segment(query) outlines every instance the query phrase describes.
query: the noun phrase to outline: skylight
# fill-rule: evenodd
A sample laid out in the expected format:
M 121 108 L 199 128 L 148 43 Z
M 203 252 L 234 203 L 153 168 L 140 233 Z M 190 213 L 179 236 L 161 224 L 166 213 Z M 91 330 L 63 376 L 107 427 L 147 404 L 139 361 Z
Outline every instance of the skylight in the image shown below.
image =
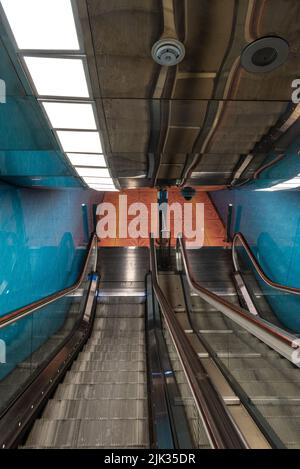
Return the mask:
M 78 51 L 80 49 L 72 7 L 71 0 L 1 0 L 2 5 L 19 49 L 40 50 L 71 50 Z
M 107 168 L 83 167 L 75 167 L 76 170 L 79 175 L 83 177 L 93 177 L 110 178 L 110 176 L 109 172 Z
M 82 154 L 71 153 L 67 153 L 67 155 L 71 163 L 75 166 L 81 166 L 106 167 L 106 164 L 104 156 L 100 154 L 88 154 L 80 153 Z
M 57 131 L 57 134 L 62 146 L 62 147 L 65 152 L 96 153 L 102 153 L 102 148 L 98 132 L 91 132 L 81 131 L 83 132 L 75 131 Z
M 84 180 L 86 184 L 98 190 L 116 190 L 112 179 L 109 173 L 103 153 L 98 125 L 96 118 L 96 106 L 90 95 L 88 82 L 89 74 L 80 37 L 80 32 L 77 28 L 73 9 L 77 7 L 74 0 L 0 0 L 0 12 L 3 17 L 3 10 L 10 28 L 8 34 L 13 34 L 18 55 L 31 81 L 33 92 L 43 108 L 53 129 L 62 149 L 79 176 Z
M 39 96 L 68 97 L 72 97 L 89 98 L 89 92 L 82 58 L 69 58 L 39 57 L 28 56 L 24 56 L 24 59 L 27 66 L 36 89 Z
M 51 124 L 54 129 L 69 129 L 96 130 L 97 128 L 92 103 L 82 103 L 60 102 L 44 102 L 42 103 L 47 114 Z
M 83 177 L 84 181 L 89 185 L 114 185 L 113 180 L 110 178 L 92 177 Z

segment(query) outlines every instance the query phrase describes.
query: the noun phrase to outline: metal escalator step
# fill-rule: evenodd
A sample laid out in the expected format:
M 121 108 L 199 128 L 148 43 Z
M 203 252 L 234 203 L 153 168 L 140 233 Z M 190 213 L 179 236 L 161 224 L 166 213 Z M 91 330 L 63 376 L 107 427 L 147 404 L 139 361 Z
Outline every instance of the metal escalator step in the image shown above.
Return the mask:
M 145 448 L 149 447 L 148 426 L 146 420 L 97 420 L 49 420 L 43 419 L 37 421 L 26 443 L 26 448 L 56 448 L 58 449 L 77 448 Z
M 261 354 L 257 357 L 250 356 L 242 357 L 232 357 L 229 361 L 224 358 L 224 363 L 230 371 L 239 370 L 254 370 L 262 368 L 274 367 L 278 369 L 287 370 L 294 370 L 295 368 L 288 360 L 281 358 L 277 355 L 277 359 L 275 360 L 268 357 L 262 356 Z
M 77 372 L 69 371 L 64 379 L 64 383 L 78 384 L 82 384 L 87 383 L 87 384 L 108 383 L 122 384 L 123 383 L 144 383 L 146 379 L 144 372 L 110 371 L 101 371 L 97 373 L 91 372 Z
M 99 330 L 116 331 L 114 332 L 127 331 L 133 332 L 135 331 L 139 332 L 144 330 L 145 324 L 143 318 L 115 318 L 96 318 L 94 322 L 93 330 L 95 331 Z
M 100 358 L 103 357 L 103 353 L 101 352 L 92 352 L 84 351 L 83 353 L 82 351 L 78 357 L 77 361 L 82 362 L 86 362 L 101 361 Z M 131 360 L 134 361 L 144 361 L 145 354 L 141 354 L 141 360 Z M 113 361 L 115 360 L 110 360 Z
M 112 330 L 106 329 L 108 330 L 94 330 L 91 336 L 91 339 L 97 339 L 98 341 L 103 338 L 104 339 L 109 339 L 110 341 L 117 342 L 121 339 L 125 339 L 124 343 L 128 343 L 133 340 L 133 343 L 139 342 L 144 339 L 144 331 L 132 331 L 128 329 L 128 330 L 117 330 L 110 329 Z M 127 338 L 127 342 L 126 341 Z
M 42 419 L 36 421 L 31 432 L 30 433 L 26 443 L 26 448 L 76 448 L 80 425 L 80 421 L 72 420 L 59 421 Z
M 117 351 L 105 352 L 95 350 L 91 350 L 93 354 L 94 352 L 94 357 L 98 356 L 98 361 L 117 361 L 119 362 L 124 361 L 128 362 L 133 361 L 140 361 L 144 359 L 144 353 L 140 352 L 121 352 Z M 79 356 L 79 360 L 82 361 L 84 360 L 84 353 L 86 352 L 82 352 Z M 88 349 L 87 352 L 89 352 Z
M 110 317 L 108 318 L 116 317 L 120 318 L 125 317 L 129 317 L 140 318 L 144 317 L 145 308 L 145 304 L 117 304 L 113 305 L 107 304 L 98 304 L 96 311 L 96 318 L 103 317 Z
M 56 420 L 74 419 L 79 420 L 95 420 L 99 419 L 103 420 L 122 419 L 147 419 L 147 402 L 144 400 L 127 400 L 123 399 L 113 400 L 114 399 L 108 400 L 91 399 L 89 400 L 50 400 L 47 405 L 42 418 Z
M 115 347 L 117 348 L 122 346 L 130 346 L 145 345 L 145 339 L 144 334 L 140 334 L 138 333 L 133 336 L 124 335 L 124 334 L 120 337 L 115 337 L 111 334 L 108 336 L 103 336 L 99 333 L 93 334 L 89 340 L 88 345 L 97 345 Z
M 234 331 L 243 331 L 242 327 L 237 324 L 231 320 L 221 313 L 216 312 L 212 314 L 204 312 L 199 313 L 193 312 L 191 316 L 191 320 L 193 321 L 194 327 L 204 330 L 226 330 L 226 329 Z
M 297 399 L 300 395 L 300 389 L 299 385 L 285 381 L 241 381 L 240 384 L 250 398 L 264 400 L 264 398 L 291 398 L 296 397 Z
M 66 384 L 62 383 L 59 386 L 55 394 L 54 399 L 120 399 L 145 399 L 147 396 L 147 390 L 146 383 L 142 384 L 133 383 L 125 384 L 110 384 L 112 383 L 104 384 Z
M 72 369 L 73 372 L 80 371 L 84 372 L 87 371 L 91 371 L 95 372 L 102 371 L 141 371 L 145 372 L 145 365 L 144 361 L 140 361 L 136 360 L 132 361 L 128 361 L 106 360 L 82 361 L 81 362 L 79 358 L 76 363 L 73 364 Z
M 131 448 L 136 447 L 145 448 L 149 446 L 148 425 L 146 420 L 128 420 L 113 420 L 109 421 L 91 420 L 86 420 L 81 422 L 79 432 L 77 444 L 77 448 Z
M 229 353 L 233 354 L 240 353 L 244 354 L 253 353 L 260 353 L 259 347 L 249 346 L 248 335 L 239 336 L 235 334 L 226 334 L 212 333 L 210 334 L 206 334 L 205 338 L 207 342 L 212 348 L 215 352 L 220 353 Z
M 285 418 L 289 417 L 294 418 L 296 417 L 300 419 L 300 397 L 297 401 L 293 400 L 284 399 L 282 404 L 280 401 L 275 401 L 271 404 L 265 403 L 267 404 L 261 404 L 256 406 L 261 413 L 266 417 L 281 417 Z
M 300 383 L 300 373 L 299 369 L 285 369 L 281 370 L 275 367 L 269 366 L 270 367 L 260 368 L 258 367 L 254 369 L 239 369 L 233 372 L 234 376 L 240 383 L 244 381 L 261 381 L 268 382 L 268 381 L 277 382 L 275 381 L 281 382 L 283 381 L 291 383 Z
M 104 352 L 102 353 L 109 352 L 134 352 L 143 353 L 144 351 L 144 345 L 142 344 L 138 344 L 128 343 L 128 344 L 110 343 L 102 344 L 100 340 L 99 344 L 98 342 L 90 342 L 90 341 L 84 346 L 83 351 L 90 352 Z

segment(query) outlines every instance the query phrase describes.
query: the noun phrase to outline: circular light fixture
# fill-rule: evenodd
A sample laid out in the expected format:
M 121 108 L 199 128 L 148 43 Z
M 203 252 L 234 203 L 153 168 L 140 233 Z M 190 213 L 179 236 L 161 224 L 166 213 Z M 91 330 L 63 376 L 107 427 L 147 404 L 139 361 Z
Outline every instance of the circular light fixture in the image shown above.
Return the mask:
M 176 65 L 182 61 L 185 55 L 185 48 L 183 44 L 179 41 L 175 39 L 170 39 L 166 38 L 158 41 L 153 45 L 152 50 L 152 57 L 159 65 L 164 66 L 172 66 Z
M 264 72 L 269 72 L 274 70 L 283 64 L 287 60 L 289 52 L 289 45 L 287 41 L 279 37 L 273 36 L 264 37 L 257 40 L 246 46 L 242 52 L 241 57 L 241 64 L 247 71 L 255 73 Z

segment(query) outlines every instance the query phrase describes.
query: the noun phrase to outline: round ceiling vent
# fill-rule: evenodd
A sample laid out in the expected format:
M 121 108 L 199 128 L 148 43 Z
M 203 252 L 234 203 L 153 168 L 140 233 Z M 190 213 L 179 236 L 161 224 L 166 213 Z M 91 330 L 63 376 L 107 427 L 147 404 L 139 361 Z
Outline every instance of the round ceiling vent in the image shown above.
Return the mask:
M 162 66 L 172 66 L 176 65 L 182 61 L 185 55 L 185 48 L 183 44 L 179 41 L 174 39 L 161 39 L 155 43 L 152 49 L 152 56 L 155 61 Z
M 289 43 L 282 38 L 273 36 L 275 37 L 267 37 L 261 38 L 246 46 L 241 55 L 241 64 L 247 71 L 255 73 L 260 72 L 269 72 L 275 69 L 281 65 L 287 60 L 289 52 Z

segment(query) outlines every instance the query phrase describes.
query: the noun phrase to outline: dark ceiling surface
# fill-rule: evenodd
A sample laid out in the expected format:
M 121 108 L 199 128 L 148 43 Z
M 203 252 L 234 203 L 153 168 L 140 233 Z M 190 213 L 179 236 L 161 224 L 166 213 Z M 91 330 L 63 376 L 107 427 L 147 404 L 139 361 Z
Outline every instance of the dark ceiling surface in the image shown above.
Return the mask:
M 300 74 L 300 0 L 78 0 L 78 4 L 94 94 L 96 100 L 105 147 L 112 173 L 122 188 L 185 183 L 207 185 L 230 184 L 236 172 L 250 152 L 253 156 L 251 163 L 253 171 L 262 165 L 268 153 L 275 148 L 274 133 L 293 114 L 296 106 L 291 104 L 292 82 Z M 265 73 L 251 73 L 242 68 L 240 61 L 241 53 L 246 45 L 262 36 L 282 36 L 289 44 L 290 50 L 288 60 L 274 71 Z M 160 67 L 151 57 L 151 46 L 162 37 L 176 38 L 184 43 L 187 52 L 184 60 L 176 67 Z

